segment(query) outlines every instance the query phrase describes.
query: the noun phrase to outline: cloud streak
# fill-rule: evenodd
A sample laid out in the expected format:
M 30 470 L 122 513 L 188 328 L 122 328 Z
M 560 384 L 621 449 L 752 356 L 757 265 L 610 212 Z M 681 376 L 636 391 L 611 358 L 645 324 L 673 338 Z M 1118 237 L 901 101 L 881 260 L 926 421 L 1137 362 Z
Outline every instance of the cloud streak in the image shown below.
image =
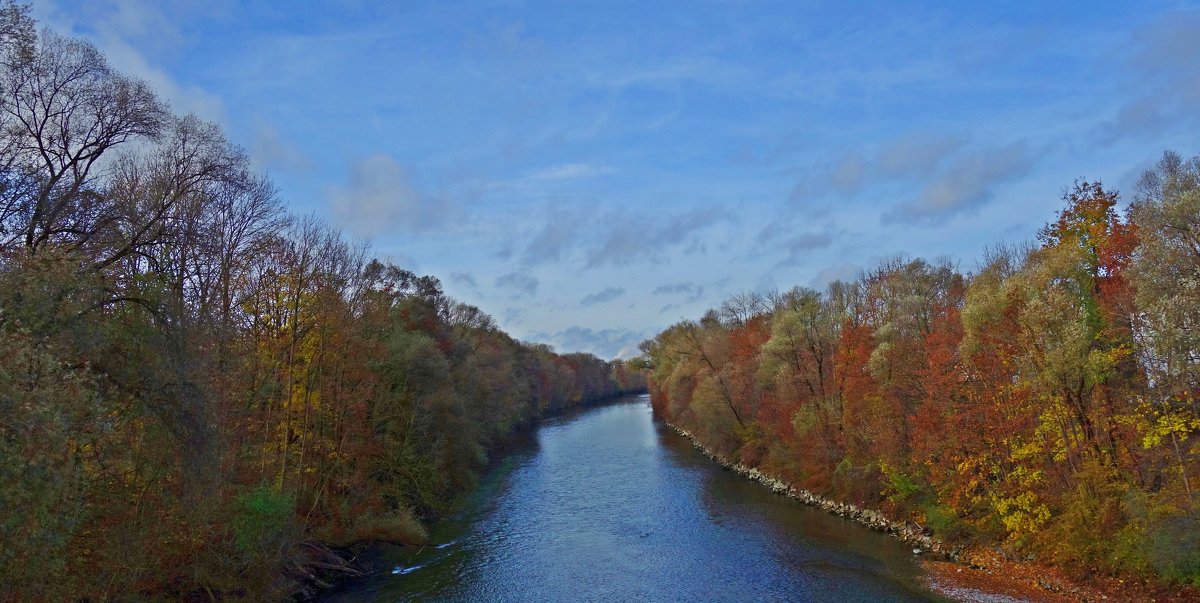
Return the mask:
M 480 291 L 477 280 L 470 274 L 462 272 L 452 272 L 449 276 L 449 281 L 462 287 L 475 294 L 479 294 Z
M 1123 64 L 1125 80 L 1122 87 L 1131 96 L 1118 106 L 1113 116 L 1098 127 L 1100 141 L 1110 144 L 1126 139 L 1154 137 L 1168 128 L 1178 128 L 1183 124 L 1195 124 L 1199 119 L 1195 108 L 1200 102 L 1200 63 L 1194 59 L 1200 55 L 1200 9 L 1173 11 L 1154 18 L 1131 33 L 1127 44 L 1134 49 L 1131 54 L 1126 47 L 1121 48 L 1128 57 Z
M 539 332 L 532 335 L 530 339 L 548 343 L 557 349 L 564 350 L 589 352 L 603 359 L 628 358 L 638 354 L 638 344 L 649 336 L 647 332 L 624 329 L 595 329 L 577 326 L 572 326 L 552 333 Z
M 622 266 L 643 262 L 652 262 L 660 259 L 664 251 L 678 246 L 699 233 L 719 223 L 732 220 L 733 216 L 727 211 L 719 207 L 709 206 L 687 211 L 671 216 L 653 216 L 636 213 L 617 213 L 606 220 L 608 226 L 599 243 L 588 252 L 586 268 L 593 268 L 605 266 Z
M 395 229 L 414 232 L 442 226 L 458 213 L 457 208 L 447 199 L 430 197 L 417 191 L 412 184 L 409 171 L 391 156 L 377 152 L 352 164 L 347 185 L 327 188 L 327 194 L 331 212 L 337 222 L 357 236 L 373 237 Z
M 510 291 L 517 297 L 526 296 L 536 296 L 540 283 L 536 277 L 522 273 L 512 272 L 497 277 L 494 283 L 496 287 Z
M 34 3 L 34 15 L 40 22 L 57 30 L 61 33 L 87 31 L 92 33 L 89 37 L 103 53 L 112 66 L 128 75 L 147 81 L 176 111 L 195 114 L 207 120 L 224 122 L 225 114 L 224 100 L 220 96 L 200 86 L 182 82 L 155 62 L 153 58 L 178 52 L 184 46 L 184 37 L 178 25 L 179 20 L 191 18 L 203 19 L 203 8 L 188 7 L 186 17 L 178 14 L 169 16 L 164 12 L 162 3 L 137 0 L 126 0 L 112 3 L 84 3 L 83 7 L 58 7 L 59 2 L 50 1 Z
M 570 249 L 577 244 L 586 217 L 580 213 L 552 207 L 546 214 L 545 222 L 520 253 L 520 260 L 523 265 L 531 266 L 560 261 Z
M 942 223 L 954 216 L 980 207 L 993 199 L 997 187 L 1027 174 L 1035 162 L 1035 154 L 1027 143 L 1019 142 L 1000 147 L 981 149 L 958 158 L 929 182 L 915 199 L 886 211 L 881 218 L 883 224 L 895 223 L 932 225 Z
M 270 170 L 274 169 L 296 171 L 310 170 L 315 167 L 314 162 L 299 147 L 284 140 L 278 128 L 271 122 L 264 120 L 258 120 L 253 133 L 253 138 L 249 146 L 250 155 L 259 169 Z
M 897 181 L 911 181 L 926 177 L 942 165 L 966 144 L 967 139 L 961 136 L 921 132 L 910 132 L 875 145 L 873 150 L 865 154 L 857 150 L 848 151 L 826 169 L 821 176 L 799 184 L 793 189 L 790 198 L 793 203 L 798 203 L 809 197 L 823 195 L 831 191 L 839 197 L 853 196 L 875 185 Z
M 811 231 L 799 233 L 785 239 L 785 246 L 788 252 L 787 257 L 778 263 L 777 267 L 795 266 L 804 264 L 811 252 L 830 246 L 833 242 L 833 236 L 830 232 L 818 231 Z
M 590 306 L 615 300 L 623 296 L 626 291 L 624 288 L 608 287 L 600 291 L 587 295 L 580 300 L 580 305 L 585 306 Z
M 526 178 L 537 181 L 552 181 L 582 179 L 598 177 L 616 173 L 612 168 L 584 163 L 568 163 L 547 167 L 532 173 Z

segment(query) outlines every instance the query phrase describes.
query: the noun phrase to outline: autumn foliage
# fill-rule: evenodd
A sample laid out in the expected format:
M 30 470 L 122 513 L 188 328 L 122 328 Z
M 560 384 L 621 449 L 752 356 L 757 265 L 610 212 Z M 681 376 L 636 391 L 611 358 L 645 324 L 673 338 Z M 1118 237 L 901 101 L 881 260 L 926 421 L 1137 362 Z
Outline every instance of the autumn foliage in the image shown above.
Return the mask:
M 438 281 L 373 259 L 315 218 L 287 215 L 270 182 L 250 170 L 247 157 L 212 124 L 172 114 L 144 84 L 113 71 L 92 45 L 35 29 L 25 10 L 11 3 L 0 8 L 0 394 L 0 600 L 33 601 L 176 599 L 279 599 L 322 583 L 322 569 L 339 568 L 342 560 L 331 549 L 366 540 L 421 543 L 424 521 L 444 515 L 470 489 L 498 446 L 547 412 L 645 387 L 641 374 L 624 364 L 514 341 L 480 310 L 445 296 Z
M 643 344 L 656 413 L 694 433 L 720 453 L 758 466 L 803 487 L 898 514 L 953 541 L 995 546 L 1016 558 L 1036 557 L 1080 573 L 1104 572 L 1200 586 L 1200 327 L 1200 159 L 1185 161 L 1170 152 L 1142 178 L 1134 203 L 1122 215 L 1116 193 L 1097 182 L 1078 182 L 1064 195 L 1064 208 L 1039 234 L 1037 245 L 991 250 L 974 273 L 961 274 L 946 262 L 894 259 L 850 282 L 834 282 L 823 292 L 799 288 L 780 294 L 736 296 L 697 322 L 683 321 Z

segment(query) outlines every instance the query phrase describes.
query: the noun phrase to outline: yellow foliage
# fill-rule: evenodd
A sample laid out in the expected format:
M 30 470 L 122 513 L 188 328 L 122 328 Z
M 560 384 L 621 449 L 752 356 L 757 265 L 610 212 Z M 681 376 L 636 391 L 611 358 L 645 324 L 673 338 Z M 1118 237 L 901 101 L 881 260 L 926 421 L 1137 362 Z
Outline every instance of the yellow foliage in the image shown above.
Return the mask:
M 1049 508 L 1039 501 L 1038 497 L 1035 493 L 1027 491 L 1012 497 L 1004 497 L 995 492 L 991 494 L 992 505 L 1000 516 L 1002 522 L 1010 534 L 1010 538 L 1015 540 L 1028 535 L 1035 534 L 1050 519 L 1051 515 Z
M 1142 441 L 1143 447 L 1149 449 L 1161 445 L 1166 438 L 1172 434 L 1176 435 L 1180 439 L 1184 439 L 1191 433 L 1200 432 L 1200 418 L 1186 413 L 1160 412 L 1150 426 Z

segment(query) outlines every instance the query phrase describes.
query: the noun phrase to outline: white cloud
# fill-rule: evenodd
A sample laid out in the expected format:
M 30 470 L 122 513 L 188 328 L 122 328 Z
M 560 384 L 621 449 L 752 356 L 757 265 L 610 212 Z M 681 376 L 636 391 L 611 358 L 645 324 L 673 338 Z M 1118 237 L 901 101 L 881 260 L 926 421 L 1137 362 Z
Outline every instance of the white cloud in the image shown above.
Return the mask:
M 960 157 L 929 181 L 915 199 L 885 212 L 880 220 L 884 223 L 895 222 L 933 224 L 942 222 L 957 214 L 982 206 L 992 200 L 997 186 L 1025 175 L 1033 165 L 1035 156 L 1029 145 L 1022 141 L 999 147 L 981 149 Z
M 286 171 L 304 171 L 314 167 L 314 162 L 299 147 L 283 139 L 279 130 L 272 122 L 261 119 L 256 123 L 249 149 L 250 155 L 255 164 L 259 169 L 266 170 L 276 169 Z
M 880 172 L 888 176 L 897 177 L 922 176 L 932 172 L 962 147 L 966 143 L 966 139 L 959 136 L 922 133 L 911 133 L 888 142 L 880 150 L 876 161 Z
M 649 336 L 647 332 L 622 329 L 606 329 L 596 330 L 586 327 L 573 326 L 553 333 L 536 333 L 529 339 L 545 342 L 560 350 L 589 352 L 603 359 L 628 358 L 638 354 L 638 344 Z
M 372 237 L 397 228 L 412 232 L 441 226 L 457 213 L 457 208 L 447 199 L 431 198 L 418 192 L 412 184 L 408 171 L 392 157 L 378 153 L 360 160 L 351 167 L 347 186 L 327 188 L 327 193 L 332 213 L 337 222 L 359 237 Z
M 822 168 L 819 175 L 808 178 L 796 185 L 790 196 L 792 202 L 797 203 L 808 197 L 825 195 L 831 190 L 840 197 L 856 194 L 877 184 L 895 181 L 904 181 L 927 176 L 938 168 L 966 144 L 967 139 L 961 136 L 920 131 L 913 131 L 874 145 L 873 150 L 865 153 L 855 150 L 847 151 L 833 164 Z
M 43 24 L 64 34 L 85 37 L 101 50 L 112 67 L 125 74 L 145 81 L 179 113 L 191 113 L 210 121 L 223 122 L 225 105 L 220 97 L 197 85 L 181 83 L 168 74 L 156 57 L 169 56 L 183 50 L 185 42 L 174 17 L 168 17 L 163 11 L 162 3 L 137 0 L 117 0 L 90 4 L 78 9 L 59 7 L 54 1 L 35 4 L 33 14 Z
M 548 167 L 531 173 L 527 178 L 531 180 L 547 181 L 589 178 L 607 175 L 615 173 L 613 169 L 601 166 L 597 166 L 585 163 L 567 163 Z

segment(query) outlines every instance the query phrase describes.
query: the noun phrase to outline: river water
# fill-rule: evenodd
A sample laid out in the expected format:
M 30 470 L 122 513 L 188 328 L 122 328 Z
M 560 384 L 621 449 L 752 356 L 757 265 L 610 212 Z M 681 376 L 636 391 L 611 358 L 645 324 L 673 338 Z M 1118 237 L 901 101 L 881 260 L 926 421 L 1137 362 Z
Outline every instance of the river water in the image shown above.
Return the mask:
M 487 478 L 461 515 L 436 527 L 431 534 L 432 544 L 421 550 L 399 549 L 375 551 L 373 561 L 384 569 L 376 575 L 343 585 L 323 599 L 330 602 L 427 600 L 468 601 L 916 601 L 943 600 L 923 587 L 911 548 L 891 538 L 795 502 L 719 467 L 692 447 L 690 443 L 653 418 L 647 396 L 638 396 L 545 421 L 528 443 L 514 451 Z

